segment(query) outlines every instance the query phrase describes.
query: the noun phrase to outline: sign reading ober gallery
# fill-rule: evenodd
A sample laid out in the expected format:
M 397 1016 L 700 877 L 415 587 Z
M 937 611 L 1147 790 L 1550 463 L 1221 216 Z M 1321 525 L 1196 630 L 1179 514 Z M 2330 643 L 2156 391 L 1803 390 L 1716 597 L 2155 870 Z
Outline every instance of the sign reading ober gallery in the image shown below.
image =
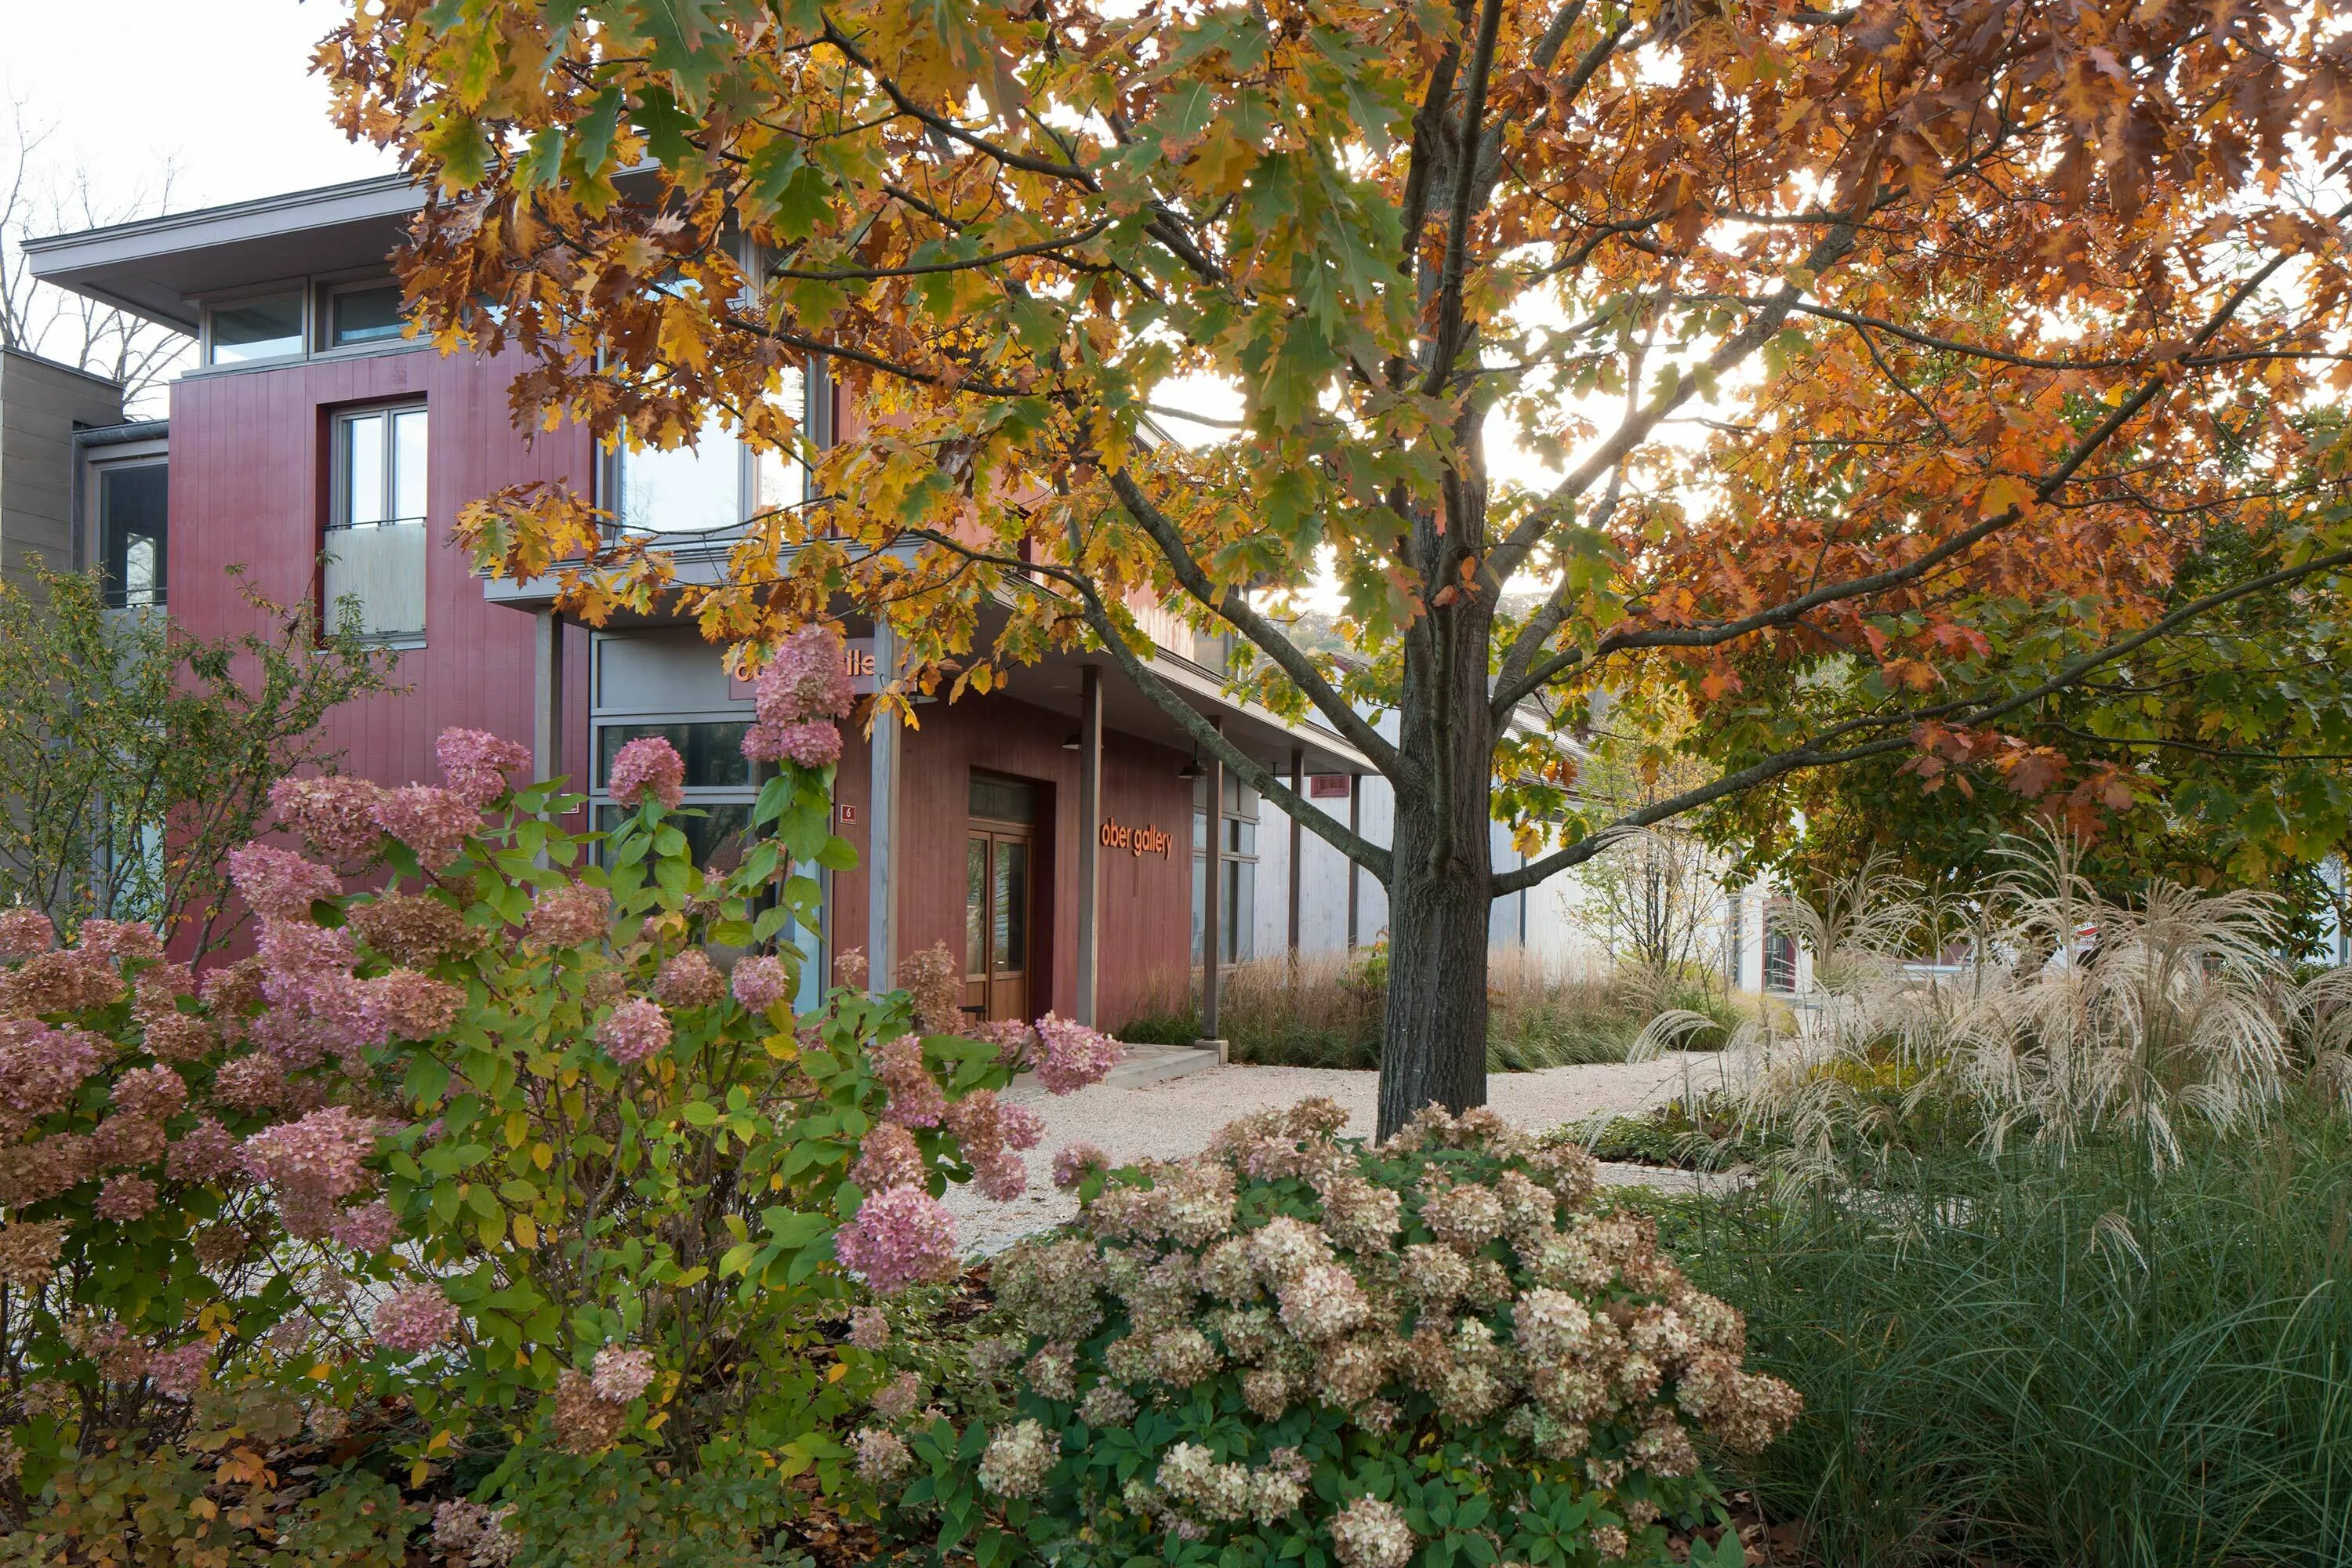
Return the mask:
M 1154 826 L 1124 824 L 1106 818 L 1099 826 L 1097 840 L 1102 847 L 1126 850 L 1138 857 L 1149 853 L 1167 858 L 1172 847 L 1172 838 L 1169 833 Z

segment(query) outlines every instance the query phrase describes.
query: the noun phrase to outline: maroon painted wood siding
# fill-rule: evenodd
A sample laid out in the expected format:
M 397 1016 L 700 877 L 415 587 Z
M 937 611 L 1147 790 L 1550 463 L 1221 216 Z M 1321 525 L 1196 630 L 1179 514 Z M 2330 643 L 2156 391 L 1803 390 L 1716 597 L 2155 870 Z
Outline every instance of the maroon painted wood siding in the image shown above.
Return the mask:
M 974 769 L 1023 779 L 1040 786 L 1034 876 L 1039 897 L 1032 934 L 1041 965 L 1033 973 L 1033 1008 L 1071 1016 L 1075 1010 L 1079 840 L 1101 826 L 1077 821 L 1078 752 L 1061 747 L 1073 720 L 1007 697 L 994 696 L 919 707 L 920 728 L 905 736 L 896 889 L 898 950 L 907 954 L 941 942 L 960 956 L 963 941 L 968 783 Z M 1097 1021 L 1113 1030 L 1161 995 L 1181 991 L 1190 964 L 1192 785 L 1177 776 L 1183 754 L 1113 731 L 1105 731 L 1102 788 L 1105 816 L 1133 827 L 1155 826 L 1171 836 L 1168 856 L 1101 849 Z M 868 752 L 855 726 L 848 730 L 836 795 L 858 817 L 839 830 L 864 854 L 870 823 Z M 835 879 L 832 917 L 835 949 L 866 946 L 868 902 L 863 869 Z
M 510 483 L 567 478 L 584 488 L 592 469 L 593 442 L 572 426 L 526 440 L 509 426 L 506 393 L 515 364 L 418 350 L 182 379 L 172 387 L 170 473 L 172 613 L 193 632 L 214 637 L 250 628 L 256 621 L 228 568 L 242 565 L 250 586 L 278 603 L 315 596 L 331 466 L 331 417 L 340 409 L 420 397 L 429 409 L 425 646 L 402 651 L 394 678 L 399 689 L 348 706 L 330 721 L 331 742 L 344 751 L 343 770 L 393 784 L 438 780 L 433 742 L 449 725 L 478 728 L 529 743 L 533 721 L 534 617 L 488 603 L 464 553 L 446 541 L 460 507 Z M 566 766 L 578 776 L 586 692 L 586 636 L 567 636 Z

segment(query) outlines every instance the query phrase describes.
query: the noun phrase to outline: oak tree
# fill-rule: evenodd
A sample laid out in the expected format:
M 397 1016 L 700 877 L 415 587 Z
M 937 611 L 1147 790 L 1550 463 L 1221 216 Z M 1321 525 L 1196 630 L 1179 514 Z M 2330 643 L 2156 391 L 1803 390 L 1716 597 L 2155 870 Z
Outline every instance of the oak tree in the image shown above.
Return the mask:
M 2328 577 L 2350 562 L 2338 500 L 2343 448 L 2314 452 L 2298 421 L 2344 374 L 2343 126 L 2352 123 L 2352 41 L 2340 0 L 371 0 L 321 46 L 346 127 L 403 151 L 432 190 L 402 267 L 420 321 L 444 344 L 520 353 L 519 418 L 582 421 L 608 440 L 674 447 L 716 421 L 761 448 L 805 443 L 776 394 L 788 366 L 821 355 L 857 415 L 815 460 L 820 500 L 757 517 L 732 544 L 723 583 L 681 588 L 662 549 L 604 525 L 588 496 L 557 487 L 488 498 L 462 526 L 482 560 L 519 574 L 553 572 L 585 616 L 670 595 L 714 638 L 756 650 L 793 623 L 859 607 L 904 636 L 920 681 L 976 692 L 1047 646 L 1097 646 L 1225 764 L 1386 885 L 1392 951 L 1379 1121 L 1482 1100 L 1488 902 L 1585 860 L 1607 837 L 1561 832 L 1592 695 L 1646 683 L 1682 689 L 1712 777 L 1627 815 L 1644 826 L 1809 769 L 1998 743 L 2017 714 L 2229 605 Z M 1240 682 L 1338 731 L 1394 784 L 1392 842 L 1367 844 L 1227 743 L 1145 668 L 1141 612 L 1156 605 L 1235 637 L 1253 657 Z M 1284 606 L 1314 582 L 1331 584 L 1359 657 L 1339 662 L 1286 636 Z M 2253 565 L 2184 601 L 2171 587 L 2215 527 L 2260 530 Z M 1499 817 L 1532 852 L 1498 871 L 1488 846 Z

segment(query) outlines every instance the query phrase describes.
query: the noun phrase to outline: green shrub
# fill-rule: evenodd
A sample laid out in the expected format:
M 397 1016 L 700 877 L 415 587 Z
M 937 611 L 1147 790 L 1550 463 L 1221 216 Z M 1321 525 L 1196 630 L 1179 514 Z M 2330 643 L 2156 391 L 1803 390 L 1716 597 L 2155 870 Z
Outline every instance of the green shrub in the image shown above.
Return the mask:
M 1786 1439 L 1731 1468 L 1776 1516 L 1803 1521 L 1821 1562 L 1888 1564 L 1980 1561 L 2095 1568 L 2174 1568 L 2244 1563 L 2341 1564 L 2352 1552 L 2352 1130 L 2306 1106 L 2262 1137 L 2187 1140 L 2179 1167 L 2158 1178 L 2140 1140 L 2095 1139 L 2066 1156 L 2035 1147 L 1992 1161 L 1956 1152 L 1877 1169 L 1875 1189 L 1776 1191 L 1672 1206 L 1668 1233 L 1695 1279 L 1744 1308 L 1758 1363 L 1804 1389 L 1808 1411 Z
M 1594 1208 L 1591 1163 L 1570 1143 L 1537 1142 L 1482 1110 L 1454 1121 L 1432 1109 L 1386 1146 L 1337 1139 L 1340 1109 L 1314 1100 L 1232 1124 L 1194 1161 L 1081 1177 L 1075 1232 L 1020 1247 L 996 1263 L 993 1284 L 1013 1331 L 976 1345 L 971 1360 L 1003 1379 L 987 1419 L 909 1415 L 920 1395 L 911 1381 L 860 1440 L 861 1467 L 896 1500 L 891 1523 L 925 1553 L 998 1565 L 1028 1555 L 1066 1563 L 1338 1562 L 1346 1568 L 1664 1561 L 1669 1524 L 1686 1531 L 1708 1522 L 1717 1498 L 1693 1439 L 1757 1447 L 1786 1426 L 1799 1402 L 1786 1384 L 1744 1372 L 1738 1313 L 1690 1288 L 1643 1222 Z

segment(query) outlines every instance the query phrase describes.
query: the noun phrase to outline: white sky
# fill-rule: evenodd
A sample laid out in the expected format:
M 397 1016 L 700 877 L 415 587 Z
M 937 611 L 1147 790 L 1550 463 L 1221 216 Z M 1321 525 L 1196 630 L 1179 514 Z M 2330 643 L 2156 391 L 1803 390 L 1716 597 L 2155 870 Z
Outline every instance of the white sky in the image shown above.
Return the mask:
M 310 52 L 340 18 L 340 5 L 315 0 L 0 0 L 0 95 L 22 106 L 30 127 L 51 129 L 36 163 L 55 178 L 87 173 L 100 202 L 122 202 L 161 189 L 167 168 L 173 174 L 170 206 L 183 210 L 390 173 L 394 163 L 372 147 L 352 145 L 328 122 L 325 84 L 309 73 Z

